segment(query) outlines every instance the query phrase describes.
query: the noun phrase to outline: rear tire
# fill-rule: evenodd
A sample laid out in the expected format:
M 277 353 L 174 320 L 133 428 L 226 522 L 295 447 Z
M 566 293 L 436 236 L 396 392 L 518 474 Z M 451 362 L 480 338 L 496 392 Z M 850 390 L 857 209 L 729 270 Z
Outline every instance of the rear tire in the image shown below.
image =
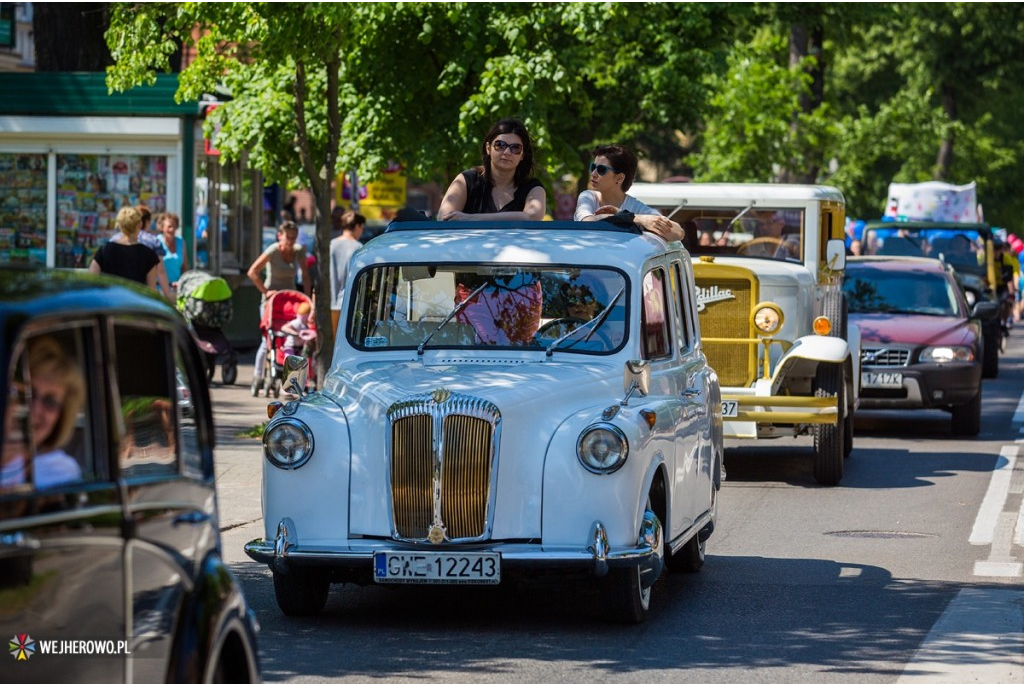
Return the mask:
M 222 364 L 221 374 L 222 376 L 222 382 L 226 385 L 234 385 L 237 379 L 237 361 L 229 360 Z
M 329 594 L 330 584 L 328 579 L 315 576 L 304 576 L 293 573 L 282 574 L 275 571 L 273 574 L 275 597 L 280 610 L 287 616 L 309 616 L 318 614 L 325 605 Z
M 952 412 L 951 427 L 953 434 L 957 435 L 973 437 L 980 433 L 981 423 L 982 392 L 979 387 L 978 393 L 966 404 L 961 406 L 953 407 Z
M 838 485 L 843 475 L 843 464 L 845 453 L 846 404 L 844 371 L 842 364 L 823 364 L 818 367 L 818 376 L 815 382 L 817 397 L 836 397 L 838 410 L 841 413 L 835 424 L 816 424 L 814 428 L 814 454 L 813 470 L 815 479 L 820 485 L 831 486 Z

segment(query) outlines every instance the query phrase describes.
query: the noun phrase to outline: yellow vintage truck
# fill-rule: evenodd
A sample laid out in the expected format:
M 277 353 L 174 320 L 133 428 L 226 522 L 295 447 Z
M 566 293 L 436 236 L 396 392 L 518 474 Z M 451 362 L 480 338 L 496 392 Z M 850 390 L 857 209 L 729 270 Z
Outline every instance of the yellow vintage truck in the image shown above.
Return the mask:
M 810 185 L 699 183 L 636 183 L 629 193 L 681 224 L 686 232 L 684 243 L 693 258 L 704 352 L 721 380 L 725 437 L 763 439 L 813 435 L 813 476 L 822 485 L 836 485 L 842 480 L 844 460 L 853 448 L 853 417 L 858 402 L 860 379 L 860 332 L 848 323 L 843 290 L 845 201 L 841 192 L 833 187 Z

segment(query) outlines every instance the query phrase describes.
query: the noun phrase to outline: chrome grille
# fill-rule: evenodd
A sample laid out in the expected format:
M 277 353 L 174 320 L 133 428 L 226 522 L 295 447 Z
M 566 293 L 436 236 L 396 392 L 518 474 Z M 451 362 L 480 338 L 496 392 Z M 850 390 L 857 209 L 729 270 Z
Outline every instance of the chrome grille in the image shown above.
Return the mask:
M 734 268 L 728 268 L 732 272 L 742 272 L 743 276 L 722 278 L 723 268 L 713 265 L 695 264 L 695 280 L 699 293 L 705 294 L 704 305 L 699 314 L 699 320 L 704 350 L 710 365 L 716 372 L 723 386 L 748 387 L 756 376 L 756 345 L 748 341 L 754 336 L 751 326 L 751 309 L 756 296 L 755 281 L 751 273 Z M 727 291 L 731 292 L 731 298 L 717 300 L 713 298 Z
M 888 367 L 907 366 L 909 359 L 910 353 L 908 349 L 898 349 L 874 347 L 876 348 L 862 348 L 861 355 L 861 361 L 862 365 L 875 367 L 877 366 Z
M 395 404 L 388 411 L 390 430 L 389 456 L 393 534 L 398 540 L 425 541 L 432 529 L 444 531 L 445 539 L 458 542 L 486 539 L 490 531 L 489 513 L 492 509 L 493 485 L 501 415 L 494 405 L 483 400 L 442 391 L 416 396 Z

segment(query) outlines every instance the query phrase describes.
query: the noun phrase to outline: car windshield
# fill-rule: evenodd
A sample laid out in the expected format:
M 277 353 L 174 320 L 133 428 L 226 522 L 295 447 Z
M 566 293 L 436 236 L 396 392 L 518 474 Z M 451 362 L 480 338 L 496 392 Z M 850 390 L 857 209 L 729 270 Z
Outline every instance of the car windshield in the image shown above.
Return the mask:
M 802 233 L 804 210 L 796 208 L 769 208 L 761 206 L 738 206 L 733 208 L 687 209 L 674 215 L 684 230 L 686 247 L 693 255 L 731 255 L 779 260 L 802 260 Z
M 941 316 L 958 316 L 959 308 L 953 283 L 939 274 L 894 272 L 877 269 L 864 269 L 848 268 L 844 278 L 844 287 L 850 313 L 885 313 L 918 314 Z
M 628 282 L 622 272 L 608 268 L 460 263 L 456 264 L 391 264 L 369 267 L 358 274 L 353 286 L 353 301 L 345 327 L 350 344 L 359 349 L 374 350 L 415 348 L 421 351 L 443 347 L 527 349 L 545 351 L 557 341 L 556 352 L 607 354 L 620 349 L 626 336 Z
M 883 228 L 865 228 L 861 246 L 861 255 L 923 256 L 941 259 L 961 272 L 984 275 L 985 269 L 985 247 L 983 239 L 978 231 L 946 228 L 925 229 L 901 227 L 897 225 Z

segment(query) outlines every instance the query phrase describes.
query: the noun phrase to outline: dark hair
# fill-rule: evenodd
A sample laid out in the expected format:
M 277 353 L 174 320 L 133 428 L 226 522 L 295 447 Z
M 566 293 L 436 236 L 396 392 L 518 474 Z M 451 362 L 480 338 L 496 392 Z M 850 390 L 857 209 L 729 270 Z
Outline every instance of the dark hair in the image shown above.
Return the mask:
M 492 183 L 491 176 L 490 157 L 487 150 L 487 145 L 493 141 L 498 135 L 507 134 L 517 135 L 522 141 L 523 147 L 523 153 L 514 175 L 514 184 L 517 188 L 534 175 L 534 162 L 532 144 L 529 134 L 525 126 L 519 119 L 507 118 L 499 121 L 492 126 L 485 136 L 481 147 L 482 159 L 482 173 L 490 186 Z
M 137 212 L 139 212 L 143 225 L 148 225 L 151 218 L 151 211 L 147 206 L 143 204 L 139 204 L 134 207 Z
M 342 216 L 341 221 L 341 227 L 343 231 L 352 231 L 359 225 L 365 225 L 366 221 L 365 217 L 362 215 L 350 210 L 345 212 Z
M 277 230 L 278 233 L 283 233 L 287 231 L 298 231 L 297 225 L 292 221 L 285 221 L 280 224 Z
M 628 149 L 619 145 L 603 145 L 595 148 L 593 152 L 593 157 L 603 156 L 607 158 L 611 165 L 616 171 L 625 175 L 622 185 L 623 192 L 627 191 L 633 183 L 637 172 L 638 164 L 637 157 Z

